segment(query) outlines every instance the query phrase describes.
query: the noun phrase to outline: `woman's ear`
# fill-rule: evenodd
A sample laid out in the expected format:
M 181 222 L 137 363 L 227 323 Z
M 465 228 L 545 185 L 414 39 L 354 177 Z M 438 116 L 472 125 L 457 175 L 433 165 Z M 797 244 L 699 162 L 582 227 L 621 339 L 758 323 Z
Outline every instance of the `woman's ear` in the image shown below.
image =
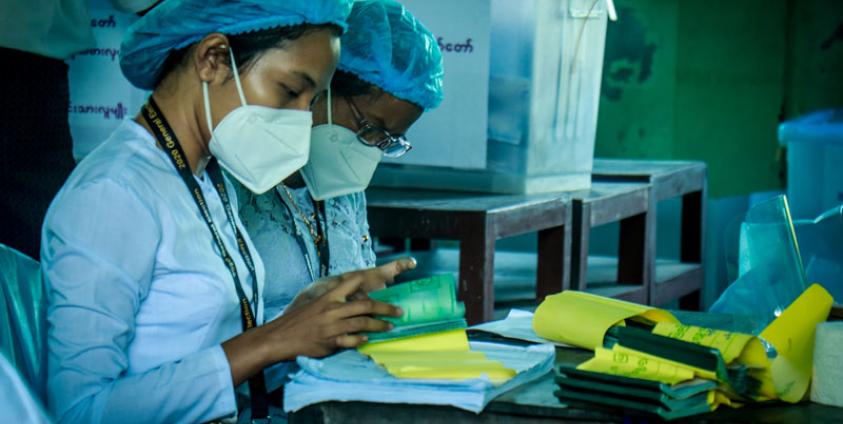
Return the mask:
M 201 41 L 197 45 L 193 52 L 192 58 L 195 71 L 199 79 L 205 82 L 212 83 L 216 82 L 220 83 L 226 81 L 230 75 L 231 70 L 228 38 L 224 35 L 219 33 L 213 33 L 208 35 Z

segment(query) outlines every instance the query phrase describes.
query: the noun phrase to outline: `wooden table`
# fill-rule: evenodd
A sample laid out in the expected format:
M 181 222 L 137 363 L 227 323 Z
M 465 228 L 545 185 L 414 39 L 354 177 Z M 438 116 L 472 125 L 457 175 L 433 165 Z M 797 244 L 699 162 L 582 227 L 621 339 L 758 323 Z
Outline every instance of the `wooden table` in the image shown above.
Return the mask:
M 704 162 L 686 161 L 653 161 L 618 159 L 595 159 L 592 173 L 594 182 L 615 183 L 621 182 L 650 184 L 649 204 L 647 217 L 628 224 L 628 230 L 638 236 L 641 231 L 641 226 L 646 227 L 646 237 L 652 241 L 644 252 L 645 260 L 644 276 L 652 277 L 648 304 L 661 305 L 678 298 L 681 308 L 697 310 L 700 306 L 704 264 L 703 257 L 707 187 L 707 168 Z M 660 278 L 656 260 L 656 225 L 658 201 L 681 196 L 682 203 L 679 262 L 685 265 L 694 265 L 690 271 L 668 278 Z
M 507 423 L 518 424 L 564 422 L 619 423 L 650 423 L 659 421 L 652 418 L 632 417 L 622 413 L 604 410 L 572 408 L 560 403 L 552 394 L 555 389 L 552 375 L 548 374 L 539 380 L 505 394 L 490 403 L 480 415 L 450 407 L 442 406 L 368 403 L 364 402 L 329 402 L 309 406 L 288 416 L 290 424 L 308 424 L 317 423 L 335 424 L 451 423 Z M 738 409 L 723 407 L 712 413 L 671 421 L 675 423 L 743 423 L 822 424 L 843 422 L 843 409 L 806 402 L 795 405 L 782 404 L 768 405 L 751 405 Z M 562 361 L 584 361 L 589 355 L 582 353 L 562 353 Z
M 494 260 L 495 240 L 533 232 L 538 232 L 538 245 L 536 297 L 539 301 L 547 295 L 569 288 L 570 255 L 567 251 L 570 245 L 570 202 L 567 194 L 513 195 L 500 195 L 476 193 L 383 189 L 370 188 L 367 192 L 369 221 L 372 235 L 377 237 L 418 238 L 456 240 L 460 242 L 459 296 L 465 303 L 467 321 L 472 324 L 491 320 L 494 312 Z
M 432 239 L 460 241 L 459 277 L 461 298 L 466 304 L 468 322 L 476 323 L 492 319 L 494 307 L 494 246 L 497 239 L 538 231 L 538 251 L 536 279 L 536 299 L 570 288 L 585 290 L 635 302 L 659 305 L 680 298 L 680 308 L 698 309 L 703 279 L 702 248 L 706 182 L 705 164 L 694 162 L 667 162 L 608 160 L 596 159 L 592 189 L 578 192 L 531 195 L 501 195 L 478 193 L 372 188 L 367 191 L 371 233 L 378 238 L 422 239 L 424 246 Z M 682 195 L 683 203 L 680 261 L 656 260 L 656 208 L 659 200 Z M 588 257 L 589 232 L 592 227 L 620 220 L 620 247 L 617 259 Z M 614 261 L 616 271 L 608 281 L 588 282 L 588 267 L 600 263 L 604 268 L 607 261 Z
M 504 394 L 491 402 L 480 415 L 450 407 L 423 405 L 398 405 L 358 402 L 328 402 L 307 407 L 289 416 L 289 423 L 346 423 L 350 424 L 409 423 L 525 423 L 573 422 L 634 423 L 658 422 L 651 418 L 630 417 L 615 411 L 571 408 L 559 402 L 552 394 L 555 387 L 551 373 L 536 381 Z M 795 405 L 783 404 L 749 405 L 739 409 L 721 407 L 715 412 L 674 421 L 678 423 L 745 423 L 749 422 L 766 423 L 843 423 L 843 409 L 805 402 Z M 682 322 L 733 331 L 745 331 L 752 327 L 752 323 L 742 318 L 730 315 L 673 311 Z M 557 348 L 556 364 L 575 365 L 590 358 L 591 352 L 579 349 Z M 472 338 L 487 339 L 491 337 L 472 334 Z

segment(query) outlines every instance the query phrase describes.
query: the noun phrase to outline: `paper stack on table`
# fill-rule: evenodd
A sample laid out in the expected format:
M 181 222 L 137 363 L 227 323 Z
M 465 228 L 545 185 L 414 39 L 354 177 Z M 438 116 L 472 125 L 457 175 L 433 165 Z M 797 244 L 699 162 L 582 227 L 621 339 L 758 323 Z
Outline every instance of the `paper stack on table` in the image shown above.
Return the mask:
M 505 367 L 501 362 L 487 358 L 483 352 L 471 350 L 465 331 L 461 329 L 407 338 L 389 342 L 371 343 L 362 347 L 358 350 L 386 369 L 389 373 L 398 378 L 461 380 L 486 377 L 496 384 L 501 384 L 516 375 L 515 370 Z
M 306 406 L 329 401 L 356 401 L 401 404 L 447 405 L 478 413 L 494 398 L 506 392 L 545 375 L 552 369 L 555 353 L 552 345 L 536 345 L 524 347 L 482 342 L 469 342 L 471 351 L 484 354 L 486 358 L 499 362 L 517 374 L 501 385 L 495 385 L 490 379 L 485 377 L 462 380 L 420 379 L 396 378 L 360 352 L 349 350 L 325 359 L 316 359 L 300 357 L 297 361 L 301 369 L 284 388 L 284 407 L 287 412 L 296 411 Z
M 450 274 L 398 285 L 370 294 L 371 298 L 400 306 L 405 312 L 401 318 L 380 317 L 396 325 L 390 332 L 368 334 L 371 342 L 353 351 L 347 351 L 325 359 L 297 358 L 301 369 L 285 387 L 285 410 L 294 411 L 311 404 L 327 401 L 358 401 L 449 405 L 479 413 L 493 397 L 549 372 L 556 354 L 552 345 L 523 347 L 481 342 L 469 343 L 465 330 L 464 307 L 456 299 L 456 283 Z
M 562 347 L 574 347 L 568 344 L 541 338 L 534 332 L 532 324 L 534 315 L 531 311 L 516 309 L 511 309 L 509 313 L 505 319 L 478 324 L 469 328 L 470 331 L 480 331 L 495 334 L 505 338 L 528 341 L 535 343 L 550 343 Z
M 669 420 L 709 412 L 718 395 L 716 391 L 717 383 L 710 380 L 694 379 L 680 383 L 670 384 L 654 381 L 579 370 L 568 367 L 560 367 L 555 380 L 560 389 L 553 393 L 563 402 L 571 406 L 592 408 L 594 404 L 613 409 L 619 408 L 633 413 L 642 412 L 657 415 L 665 420 Z M 728 402 L 728 398 L 722 401 Z
M 495 383 L 501 384 L 515 375 L 515 371 L 505 367 L 500 362 L 489 359 L 481 352 L 471 351 L 466 334 L 465 307 L 456 299 L 456 282 L 452 275 L 440 275 L 401 284 L 368 294 L 370 298 L 402 307 L 404 314 L 400 317 L 379 317 L 394 324 L 394 328 L 387 332 L 368 334 L 370 342 L 357 350 L 371 358 L 397 378 L 461 380 L 486 376 Z
M 755 336 L 681 324 L 671 313 L 660 309 L 602 297 L 582 292 L 569 291 L 548 297 L 539 307 L 534 316 L 533 327 L 539 336 L 592 350 L 596 353 L 592 359 L 579 365 L 577 370 L 675 385 L 699 379 L 715 382 L 716 386 L 706 398 L 711 410 L 724 403 L 729 405 L 776 399 L 793 403 L 804 399 L 811 378 L 813 337 L 815 326 L 826 319 L 832 302 L 831 296 L 819 285 L 812 285 L 760 334 L 776 353 L 768 355 L 761 338 Z M 560 385 L 560 397 L 573 398 L 577 401 L 588 401 L 569 386 Z M 661 418 L 685 416 L 689 411 L 672 411 Z

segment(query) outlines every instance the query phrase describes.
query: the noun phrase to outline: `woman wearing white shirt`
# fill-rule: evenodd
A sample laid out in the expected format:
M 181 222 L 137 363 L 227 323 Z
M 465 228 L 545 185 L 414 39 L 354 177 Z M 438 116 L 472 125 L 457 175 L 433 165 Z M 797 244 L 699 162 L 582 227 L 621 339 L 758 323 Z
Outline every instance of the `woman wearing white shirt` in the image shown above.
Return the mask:
M 351 2 L 347 0 L 203 1 L 167 0 L 131 27 L 122 46 L 121 66 L 127 78 L 139 88 L 155 89 L 147 106 L 134 121 L 127 121 L 77 167 L 48 210 L 42 238 L 42 267 L 49 292 L 49 354 L 48 401 L 52 413 L 61 422 L 200 422 L 233 416 L 238 410 L 233 389 L 248 380 L 254 418 L 265 415 L 263 368 L 301 355 L 321 356 L 366 342 L 360 332 L 387 330 L 390 325 L 370 315 L 401 315 L 393 306 L 361 298 L 358 294 L 379 287 L 415 263 L 409 259 L 323 281 L 298 298 L 283 316 L 264 325 L 262 299 L 264 269 L 236 215 L 236 200 L 220 166 L 256 193 L 273 187 L 305 162 L 311 121 L 309 109 L 315 97 L 326 88 L 337 62 L 339 40 Z

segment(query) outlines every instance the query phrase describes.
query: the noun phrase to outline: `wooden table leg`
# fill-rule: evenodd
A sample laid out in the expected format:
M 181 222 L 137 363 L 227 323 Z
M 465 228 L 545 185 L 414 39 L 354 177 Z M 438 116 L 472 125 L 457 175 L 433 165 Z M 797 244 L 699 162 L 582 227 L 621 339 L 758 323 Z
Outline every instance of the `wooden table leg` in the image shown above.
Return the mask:
M 635 302 L 646 304 L 652 303 L 650 291 L 655 290 L 649 275 L 650 261 L 655 252 L 653 245 L 654 238 L 649 236 L 651 229 L 650 212 L 646 212 L 620 220 L 620 235 L 618 257 L 618 269 L 617 280 L 619 284 L 628 284 L 642 287 L 640 293 L 629 299 Z
M 696 290 L 688 294 L 679 298 L 679 310 L 699 311 L 701 307 L 701 290 Z
M 418 238 L 411 238 L 410 241 L 410 250 L 415 252 L 418 251 L 427 251 L 431 250 L 432 246 L 432 242 L 430 239 Z
M 703 257 L 704 235 L 705 200 L 706 190 L 704 186 L 703 190 L 682 195 L 680 258 L 680 262 L 691 263 L 699 263 L 704 265 Z M 686 310 L 701 310 L 701 290 L 697 290 L 679 299 L 679 308 Z
M 466 311 L 466 319 L 469 325 L 477 324 L 492 320 L 494 311 L 494 288 L 493 284 L 495 239 L 487 227 L 484 216 L 480 222 L 466 222 L 462 239 L 460 243 L 459 297 L 465 303 Z
M 591 219 L 591 206 L 575 199 L 572 204 L 571 259 L 570 288 L 582 291 L 586 291 L 587 281 L 587 268 Z
M 681 234 L 680 257 L 681 262 L 694 263 L 702 263 L 703 211 L 703 191 L 698 191 L 682 195 L 681 216 Z
M 546 296 L 560 292 L 568 288 L 569 283 L 566 273 L 570 267 L 570 260 L 567 256 L 566 248 L 570 240 L 570 226 L 560 226 L 538 231 L 538 253 L 536 298 L 540 303 Z
M 647 229 L 647 214 L 643 213 L 620 220 L 620 229 L 618 263 L 618 283 L 639 285 L 644 284 L 645 280 L 646 258 L 646 252 L 648 248 L 646 235 Z

